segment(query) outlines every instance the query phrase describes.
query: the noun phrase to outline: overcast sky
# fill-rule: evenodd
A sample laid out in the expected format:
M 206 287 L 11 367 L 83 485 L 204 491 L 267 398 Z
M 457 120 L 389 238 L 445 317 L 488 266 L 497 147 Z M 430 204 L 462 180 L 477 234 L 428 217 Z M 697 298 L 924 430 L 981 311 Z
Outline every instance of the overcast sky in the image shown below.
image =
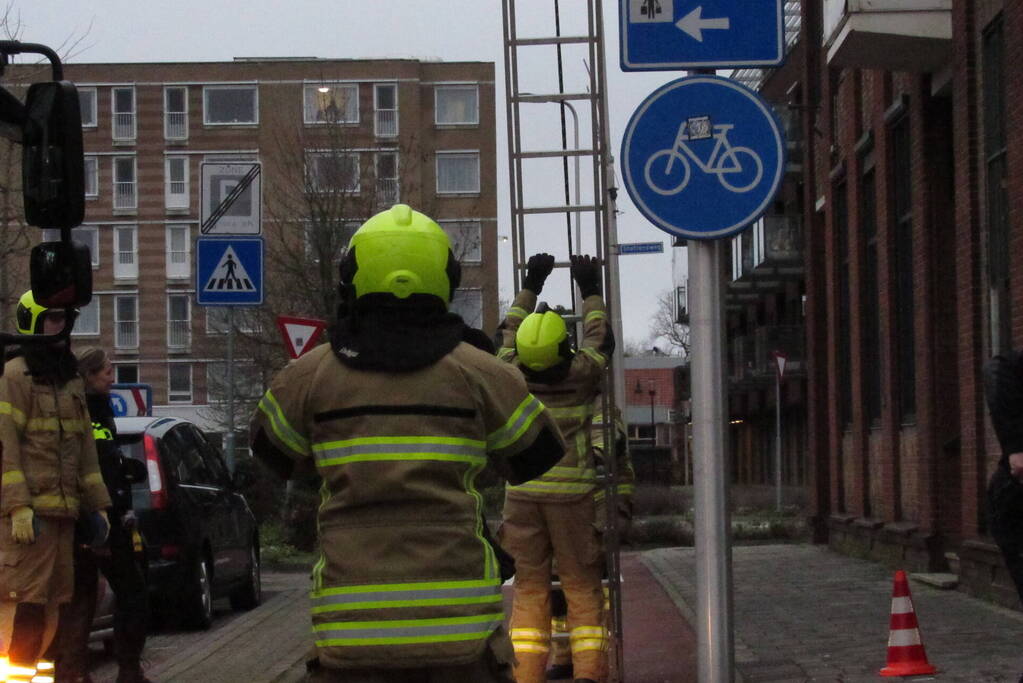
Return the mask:
M 229 61 L 238 56 L 306 56 L 324 58 L 419 58 L 452 61 L 491 61 L 495 63 L 498 125 L 499 232 L 507 234 L 510 222 L 505 127 L 503 31 L 500 0 L 393 0 L 389 2 L 342 0 L 247 0 L 229 3 L 206 0 L 176 0 L 170 3 L 132 0 L 12 0 L 13 15 L 21 21 L 21 40 L 59 46 L 79 38 L 72 62 Z M 652 226 L 632 205 L 624 189 L 619 194 L 619 242 L 663 241 L 665 253 L 621 257 L 622 307 L 625 339 L 633 343 L 646 341 L 658 294 L 672 287 L 671 237 Z M 658 86 L 684 73 L 623 73 L 618 66 L 618 2 L 604 1 L 613 154 L 618 158 L 623 130 L 636 106 Z M 553 35 L 552 0 L 517 0 L 520 35 Z M 501 298 L 511 299 L 511 242 L 499 242 Z M 564 14 L 585 4 L 572 0 L 560 0 L 564 35 L 572 34 L 572 18 Z M 523 83 L 529 69 L 553 68 L 553 58 L 544 63 L 523 63 Z M 562 185 L 560 173 L 554 168 L 547 184 Z M 579 72 L 577 63 L 566 66 Z

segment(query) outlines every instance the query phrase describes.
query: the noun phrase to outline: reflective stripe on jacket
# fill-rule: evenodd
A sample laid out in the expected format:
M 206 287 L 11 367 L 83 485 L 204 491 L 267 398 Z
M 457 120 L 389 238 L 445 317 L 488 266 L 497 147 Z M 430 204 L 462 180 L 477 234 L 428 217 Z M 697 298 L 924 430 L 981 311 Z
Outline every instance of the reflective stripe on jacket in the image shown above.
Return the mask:
M 318 519 L 321 555 L 314 567 L 311 597 L 314 639 L 323 665 L 338 668 L 390 668 L 467 663 L 480 657 L 488 638 L 503 621 L 499 564 L 482 531 L 482 498 L 475 486 L 476 475 L 488 465 L 505 474 L 545 429 L 557 434 L 554 421 L 514 368 L 463 342 L 435 364 L 413 371 L 393 374 L 358 370 L 340 363 L 327 344 L 313 350 L 280 371 L 261 400 L 252 421 L 253 444 L 264 438 L 295 461 L 312 460 L 323 478 Z
M 33 381 L 23 357 L 16 357 L 6 363 L 0 383 L 0 441 L 3 451 L 0 485 L 0 514 L 8 516 L 13 508 L 28 505 L 40 516 L 75 518 L 81 508 L 89 512 L 110 507 L 111 503 L 99 469 L 91 422 L 86 405 L 82 380 L 76 379 L 59 388 L 52 384 Z
M 509 486 L 506 490 L 508 498 L 543 501 L 572 501 L 591 494 L 596 487 L 596 472 L 591 449 L 590 433 L 594 399 L 599 393 L 608 358 L 607 354 L 610 337 L 603 300 L 595 295 L 586 298 L 583 305 L 583 340 L 564 379 L 550 384 L 534 381 L 526 374 L 529 390 L 547 406 L 556 421 L 568 448 L 562 460 L 544 474 L 519 486 Z M 536 294 L 524 288 L 517 296 L 502 325 L 503 342 L 498 354 L 501 359 L 518 366 L 514 337 L 523 319 L 536 307 Z

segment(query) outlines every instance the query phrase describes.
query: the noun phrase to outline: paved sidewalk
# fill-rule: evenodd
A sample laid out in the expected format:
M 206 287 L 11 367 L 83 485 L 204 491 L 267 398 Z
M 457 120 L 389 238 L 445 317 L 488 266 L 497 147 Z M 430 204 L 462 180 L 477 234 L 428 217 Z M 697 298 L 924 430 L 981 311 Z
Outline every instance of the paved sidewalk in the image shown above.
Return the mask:
M 881 681 L 878 671 L 886 662 L 893 573 L 878 564 L 839 555 L 819 545 L 770 545 L 733 547 L 735 656 L 737 673 L 745 683 L 804 681 Z M 1017 681 L 1023 668 L 1023 614 L 987 603 L 954 590 L 940 590 L 911 580 L 910 587 L 928 660 L 938 669 L 937 675 L 907 679 L 978 683 Z M 696 608 L 694 548 L 673 548 L 644 551 L 640 556 L 681 611 L 690 618 Z

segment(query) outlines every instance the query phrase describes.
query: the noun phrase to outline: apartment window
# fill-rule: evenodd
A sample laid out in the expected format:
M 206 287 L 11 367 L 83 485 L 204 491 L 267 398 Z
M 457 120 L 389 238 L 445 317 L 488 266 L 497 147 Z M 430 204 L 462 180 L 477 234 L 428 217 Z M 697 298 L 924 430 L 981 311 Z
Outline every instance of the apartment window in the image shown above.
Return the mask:
M 258 367 L 252 363 L 236 362 L 234 369 L 233 376 L 234 396 L 235 400 L 247 400 L 254 401 L 259 399 L 264 392 L 262 377 Z M 206 364 L 207 390 L 207 401 L 211 403 L 224 402 L 227 397 L 227 367 L 225 362 L 212 362 Z
M 96 156 L 85 155 L 84 160 L 84 170 L 85 192 L 85 197 L 97 197 L 99 193 L 98 182 L 98 160 Z
M 168 363 L 168 403 L 192 403 L 192 365 L 189 363 Z
M 845 429 L 851 425 L 852 417 L 851 347 L 850 342 L 851 318 L 850 314 L 849 243 L 847 211 L 848 203 L 846 192 L 846 185 L 842 183 L 834 187 L 833 218 L 834 235 L 837 242 L 836 254 L 838 265 L 838 357 L 839 407 L 841 424 Z
M 165 203 L 167 209 L 188 209 L 190 205 L 189 188 L 189 163 L 187 157 L 166 157 L 165 162 Z
M 191 242 L 190 225 L 168 225 L 166 231 L 166 273 L 168 279 L 174 279 L 189 278 L 191 274 L 191 259 L 190 250 Z
M 867 418 L 872 422 L 881 420 L 881 361 L 879 327 L 878 292 L 878 256 L 876 212 L 877 210 L 875 173 L 872 166 L 862 177 L 861 196 L 861 231 L 864 242 L 864 262 L 862 287 L 863 303 L 861 307 L 862 345 L 860 349 L 864 398 Z
M 79 313 L 76 319 L 72 333 L 73 336 L 96 336 L 100 334 L 100 306 L 99 297 L 94 295 L 89 304 L 83 307 L 79 308 Z
M 138 308 L 137 295 L 117 295 L 115 299 L 115 349 L 138 349 Z
M 226 334 L 229 328 L 228 320 L 230 315 L 230 310 L 234 311 L 234 329 L 240 333 L 257 334 L 261 332 L 262 326 L 259 316 L 259 309 L 247 307 L 223 307 L 211 306 L 205 307 L 206 319 L 206 334 L 211 335 Z
M 114 209 L 121 209 L 132 210 L 137 208 L 136 177 L 136 161 L 135 156 L 129 157 L 113 157 L 113 163 Z
M 311 191 L 318 192 L 337 192 L 358 193 L 360 189 L 360 165 L 358 153 L 331 151 L 333 152 L 307 152 L 307 169 L 308 185 Z
M 184 294 L 173 294 L 168 296 L 167 309 L 167 344 L 169 349 L 187 349 L 190 345 L 191 338 L 190 331 L 191 326 L 190 309 L 190 295 Z
M 166 140 L 184 140 L 188 138 L 188 87 L 175 86 L 164 88 L 164 134 Z
M 111 89 L 112 101 L 112 113 L 113 119 L 112 124 L 113 128 L 112 135 L 114 141 L 134 141 L 136 137 L 135 92 L 134 87 L 116 87 Z
M 307 85 L 304 89 L 304 122 L 308 124 L 317 124 L 338 123 L 353 124 L 359 122 L 359 103 L 358 84 L 334 84 L 324 85 Z
M 95 128 L 97 125 L 97 92 L 95 87 L 78 87 L 77 89 L 79 98 L 80 110 L 83 128 Z
M 479 121 L 478 90 L 477 85 L 438 85 L 435 89 L 435 125 L 477 125 Z
M 910 126 L 908 116 L 903 116 L 892 128 L 892 186 L 895 239 L 894 249 L 895 273 L 895 336 L 897 369 L 897 397 L 900 419 L 904 422 L 911 420 L 915 415 L 915 312 L 912 204 L 912 172 Z
M 134 384 L 139 383 L 139 368 L 137 364 L 129 364 L 119 363 L 114 365 L 115 371 L 115 379 L 117 384 Z
M 380 137 L 393 137 L 398 135 L 397 84 L 376 84 L 374 88 L 375 123 L 375 136 Z
M 258 124 L 258 91 L 256 85 L 240 85 L 236 86 L 207 86 L 203 88 L 204 116 L 204 125 L 251 125 Z
M 375 155 L 375 163 L 377 194 L 377 203 L 384 207 L 388 207 L 399 202 L 398 157 L 397 152 L 380 152 Z
M 361 226 L 361 222 L 346 222 L 327 220 L 305 221 L 303 228 L 304 233 L 306 258 L 311 262 L 317 264 L 322 262 L 333 263 L 340 261 L 355 231 Z
M 449 308 L 451 312 L 459 314 L 467 326 L 478 328 L 482 328 L 483 321 L 482 300 L 482 290 L 478 288 L 466 288 L 464 289 L 456 289 Z
M 471 221 L 440 221 L 440 225 L 449 236 L 452 252 L 457 260 L 461 263 L 478 263 L 482 260 L 481 239 L 481 225 L 480 221 L 469 220 Z
M 471 152 L 438 152 L 436 159 L 436 190 L 438 194 L 478 194 L 480 190 L 479 153 L 474 151 Z
M 1004 65 L 1004 33 L 1002 20 L 1000 16 L 985 30 L 982 41 L 982 79 L 984 131 L 984 151 L 986 162 L 986 213 L 988 252 L 989 317 L 992 355 L 1011 349 L 1011 302 L 1009 250 L 1010 239 L 1007 160 L 1006 107 Z
M 114 241 L 114 279 L 137 279 L 138 275 L 137 242 L 137 226 L 115 226 L 113 231 Z
M 99 247 L 99 231 L 97 226 L 81 226 L 72 229 L 71 234 L 72 240 L 88 247 L 90 252 L 90 261 L 93 268 L 98 268 L 100 264 Z M 56 240 L 60 239 L 58 230 Z

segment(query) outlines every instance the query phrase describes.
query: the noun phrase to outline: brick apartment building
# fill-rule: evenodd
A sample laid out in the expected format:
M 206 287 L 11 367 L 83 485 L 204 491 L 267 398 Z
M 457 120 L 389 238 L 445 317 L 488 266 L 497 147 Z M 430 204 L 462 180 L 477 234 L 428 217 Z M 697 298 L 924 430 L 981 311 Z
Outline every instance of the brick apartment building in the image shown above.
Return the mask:
M 217 431 L 206 405 L 223 400 L 225 309 L 196 306 L 194 248 L 200 221 L 200 166 L 201 162 L 261 161 L 263 235 L 266 241 L 266 301 L 262 315 L 241 314 L 239 327 L 252 344 L 239 347 L 236 383 L 242 394 L 258 393 L 266 373 L 246 351 L 268 346 L 281 362 L 279 333 L 272 323 L 275 314 L 331 316 L 337 261 L 350 233 L 371 214 L 401 200 L 437 219 L 452 237 L 463 266 L 463 280 L 452 307 L 471 324 L 493 330 L 497 323 L 497 224 L 494 65 L 482 62 L 450 63 L 398 59 L 354 60 L 248 58 L 222 63 L 67 64 L 64 76 L 78 85 L 82 107 L 87 185 L 86 220 L 73 234 L 93 250 L 94 302 L 82 311 L 74 333 L 76 345 L 98 344 L 112 351 L 118 381 L 151 384 L 157 412 L 190 417 Z M 302 285 L 304 275 L 322 268 L 324 292 Z M 311 253 L 313 239 L 321 241 L 327 223 L 327 253 Z M 289 269 L 282 264 L 285 253 L 305 255 Z
M 788 210 L 797 207 L 803 273 L 795 284 L 762 285 L 752 315 L 763 323 L 784 322 L 772 308 L 799 312 L 790 319 L 804 326 L 805 398 L 795 402 L 804 414 L 807 493 L 818 539 L 841 551 L 911 570 L 957 571 L 962 589 L 1011 605 L 1019 602 L 985 526 L 983 490 L 1000 454 L 984 406 L 980 372 L 985 360 L 1001 350 L 1023 345 L 1023 159 L 1023 112 L 1023 0 L 938 0 L 904 1 L 818 0 L 786 3 L 799 18 L 799 44 L 782 68 L 759 74 L 758 89 L 799 118 L 798 174 L 789 179 L 798 193 L 780 196 Z M 733 260 L 743 263 L 741 240 Z

